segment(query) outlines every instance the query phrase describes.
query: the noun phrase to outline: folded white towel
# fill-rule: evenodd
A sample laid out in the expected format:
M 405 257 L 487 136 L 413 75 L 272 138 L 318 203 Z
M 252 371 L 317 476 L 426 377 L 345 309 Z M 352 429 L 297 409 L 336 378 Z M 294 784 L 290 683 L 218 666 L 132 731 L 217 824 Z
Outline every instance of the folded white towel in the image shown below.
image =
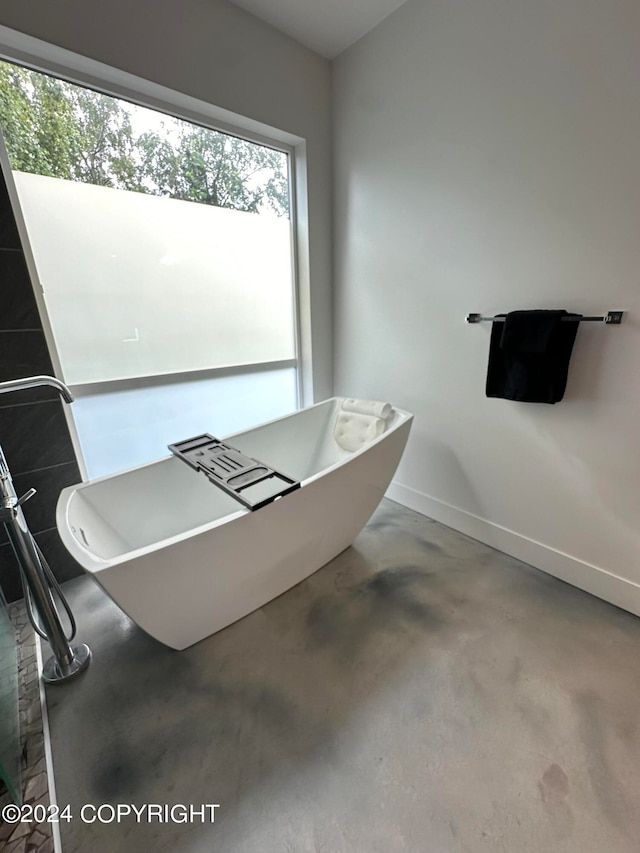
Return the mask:
M 335 439 L 339 446 L 348 451 L 353 452 L 358 450 L 381 435 L 385 428 L 385 422 L 382 418 L 371 415 L 347 411 L 339 411 L 336 420 L 334 431 Z
M 357 413 L 365 415 L 369 415 L 386 420 L 391 416 L 393 409 L 390 403 L 372 400 L 363 400 L 351 398 L 345 398 L 342 403 L 342 410 Z

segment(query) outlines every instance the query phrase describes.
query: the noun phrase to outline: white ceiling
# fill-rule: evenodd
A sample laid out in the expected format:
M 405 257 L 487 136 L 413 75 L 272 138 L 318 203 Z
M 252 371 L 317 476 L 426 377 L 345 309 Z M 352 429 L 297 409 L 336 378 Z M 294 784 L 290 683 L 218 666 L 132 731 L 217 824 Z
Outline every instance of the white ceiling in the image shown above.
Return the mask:
M 332 59 L 374 27 L 406 0 L 231 0 L 234 4 L 253 14 L 327 58 Z

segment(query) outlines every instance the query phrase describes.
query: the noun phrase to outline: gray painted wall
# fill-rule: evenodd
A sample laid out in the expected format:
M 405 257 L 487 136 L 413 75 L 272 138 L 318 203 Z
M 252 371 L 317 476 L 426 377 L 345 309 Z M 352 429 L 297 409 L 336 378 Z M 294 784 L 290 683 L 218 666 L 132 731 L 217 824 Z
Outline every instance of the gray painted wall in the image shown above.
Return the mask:
M 640 113 L 640 7 L 632 0 L 605 3 L 483 0 L 410 0 L 335 62 L 335 393 L 385 398 L 416 413 L 414 430 L 391 495 L 436 518 L 640 614 L 640 457 L 638 453 L 640 336 L 639 331 Z M 465 325 L 467 312 L 493 313 L 525 308 L 562 308 L 587 314 L 622 308 L 630 312 L 620 328 L 585 323 L 578 332 L 565 399 L 554 407 L 484 398 L 490 324 Z

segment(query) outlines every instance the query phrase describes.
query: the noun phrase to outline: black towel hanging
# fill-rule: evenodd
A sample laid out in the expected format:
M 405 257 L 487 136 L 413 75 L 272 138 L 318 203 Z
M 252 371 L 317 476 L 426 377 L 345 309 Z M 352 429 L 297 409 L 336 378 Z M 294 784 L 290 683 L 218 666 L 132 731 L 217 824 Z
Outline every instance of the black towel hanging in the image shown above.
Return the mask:
M 569 314 L 564 310 L 535 310 L 531 311 L 517 311 L 497 316 L 496 320 L 504 318 L 504 322 L 494 322 L 492 328 L 486 386 L 486 396 L 525 402 L 537 402 L 553 404 L 562 400 L 566 386 L 570 359 L 581 315 Z

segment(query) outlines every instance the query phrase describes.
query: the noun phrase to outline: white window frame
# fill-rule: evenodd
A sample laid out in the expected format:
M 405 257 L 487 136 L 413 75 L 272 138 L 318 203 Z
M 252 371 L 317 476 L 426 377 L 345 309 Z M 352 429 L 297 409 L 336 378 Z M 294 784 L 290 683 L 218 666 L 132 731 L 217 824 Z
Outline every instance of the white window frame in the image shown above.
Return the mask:
M 285 152 L 289 157 L 289 190 L 292 254 L 295 342 L 295 359 L 264 363 L 190 371 L 184 374 L 166 374 L 167 381 L 195 379 L 295 366 L 297 370 L 297 395 L 300 408 L 313 402 L 310 299 L 307 174 L 306 142 L 303 138 L 232 112 L 19 32 L 0 25 L 0 59 L 15 63 L 184 120 Z M 63 373 L 55 339 L 14 182 L 7 153 L 0 136 L 0 166 L 6 177 L 7 184 L 55 375 L 63 380 Z M 156 376 L 151 380 L 144 377 L 70 386 L 76 396 L 138 387 L 142 384 L 156 384 L 164 378 Z M 86 480 L 86 468 L 75 424 L 68 409 L 64 407 L 81 474 Z

